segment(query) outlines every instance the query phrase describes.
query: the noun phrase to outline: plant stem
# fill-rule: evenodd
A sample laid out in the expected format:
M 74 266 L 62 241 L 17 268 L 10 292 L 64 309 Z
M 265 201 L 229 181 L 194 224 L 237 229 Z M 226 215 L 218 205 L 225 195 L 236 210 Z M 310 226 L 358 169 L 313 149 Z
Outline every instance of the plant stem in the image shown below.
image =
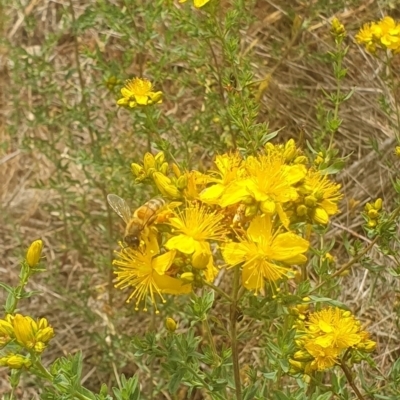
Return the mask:
M 209 287 L 216 291 L 219 294 L 231 303 L 233 302 L 233 299 L 221 289 L 213 284 L 206 281 L 204 281 L 204 284 Z
M 348 382 L 357 396 L 359 400 L 365 400 L 364 396 L 361 393 L 355 384 L 350 370 L 346 364 L 344 360 L 345 360 L 345 355 L 341 361 L 340 366 L 342 369 L 346 377 Z
M 220 362 L 220 358 L 218 355 L 215 344 L 214 340 L 209 323 L 207 317 L 203 320 L 203 327 L 205 331 L 207 334 L 208 339 L 213 355 L 213 365 L 214 367 L 218 367 L 221 363 Z
M 240 377 L 239 358 L 237 338 L 236 321 L 237 323 L 237 308 L 239 287 L 240 273 L 240 269 L 236 266 L 234 272 L 234 277 L 232 293 L 232 301 L 230 313 L 230 330 L 232 353 L 232 361 L 234 373 L 234 378 L 236 393 L 236 400 L 242 400 L 241 384 Z

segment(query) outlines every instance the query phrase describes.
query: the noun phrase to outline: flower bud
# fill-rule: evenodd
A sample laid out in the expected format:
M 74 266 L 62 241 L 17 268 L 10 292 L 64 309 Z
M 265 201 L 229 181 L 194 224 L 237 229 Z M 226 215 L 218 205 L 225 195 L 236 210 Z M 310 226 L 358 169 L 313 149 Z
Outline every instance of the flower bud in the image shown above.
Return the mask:
M 26 260 L 29 266 L 29 267 L 33 268 L 34 267 L 39 263 L 42 251 L 43 245 L 43 244 L 42 240 L 37 240 L 33 242 L 32 243 L 29 248 L 26 255 Z
M 314 208 L 317 204 L 317 200 L 314 196 L 310 195 L 305 197 L 304 202 L 305 205 L 310 208 Z
M 188 177 L 185 173 L 184 175 L 181 175 L 178 179 L 176 185 L 178 189 L 182 190 L 186 188 L 188 184 Z
M 31 360 L 21 355 L 16 354 L 12 354 L 5 357 L 0 358 L 0 366 L 6 366 L 10 368 L 11 369 L 20 369 L 24 367 L 29 368 L 32 364 Z
M 144 156 L 144 160 L 143 162 L 145 171 L 147 172 L 150 168 L 155 168 L 156 164 L 154 156 L 151 153 L 147 152 Z
M 166 162 L 164 162 L 159 168 L 159 172 L 160 172 L 165 175 L 167 175 L 169 167 L 168 163 Z
M 194 274 L 191 272 L 185 272 L 180 275 L 180 279 L 185 283 L 188 284 L 193 282 L 195 277 L 194 278 Z
M 171 167 L 174 174 L 178 179 L 181 175 L 181 172 L 179 167 L 176 163 L 172 163 Z
M 161 151 L 157 153 L 154 158 L 155 158 L 156 164 L 157 166 L 161 166 L 165 161 L 165 155 L 163 151 Z
M 305 156 L 299 156 L 295 158 L 294 163 L 297 164 L 306 164 L 308 162 L 308 158 Z M 321 161 L 323 161 L 322 159 Z
M 134 176 L 136 177 L 144 173 L 144 171 L 143 167 L 136 163 L 132 163 L 131 166 L 131 170 Z
M 195 252 L 192 257 L 192 264 L 194 268 L 202 270 L 207 268 L 211 255 L 209 253 L 199 252 Z
M 382 206 L 383 202 L 381 198 L 379 198 L 375 201 L 374 206 L 377 211 L 378 211 L 382 209 Z
M 371 219 L 377 219 L 379 215 L 378 211 L 374 209 L 372 209 L 368 211 L 368 217 Z
M 165 319 L 165 325 L 167 330 L 172 333 L 177 329 L 177 324 L 175 320 L 169 317 Z
M 304 205 L 299 205 L 296 210 L 296 214 L 301 217 L 306 215 L 307 213 L 307 207 Z
M 159 189 L 163 196 L 169 197 L 175 199 L 180 198 L 181 194 L 176 186 L 173 185 L 171 179 L 159 172 L 154 172 L 153 177 L 154 181 L 158 189 Z

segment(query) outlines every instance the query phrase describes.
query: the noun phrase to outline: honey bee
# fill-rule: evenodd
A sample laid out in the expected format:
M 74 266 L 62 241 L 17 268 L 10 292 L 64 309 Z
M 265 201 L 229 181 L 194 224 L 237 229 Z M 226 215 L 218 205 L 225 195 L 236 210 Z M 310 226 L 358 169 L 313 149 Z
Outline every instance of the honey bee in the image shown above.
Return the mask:
M 124 221 L 126 225 L 124 237 L 124 241 L 128 247 L 135 249 L 139 248 L 143 231 L 155 221 L 160 210 L 165 206 L 166 202 L 160 198 L 155 198 L 151 199 L 137 209 L 132 213 L 130 208 L 126 201 L 120 197 L 114 194 L 108 194 L 107 199 L 110 206 Z

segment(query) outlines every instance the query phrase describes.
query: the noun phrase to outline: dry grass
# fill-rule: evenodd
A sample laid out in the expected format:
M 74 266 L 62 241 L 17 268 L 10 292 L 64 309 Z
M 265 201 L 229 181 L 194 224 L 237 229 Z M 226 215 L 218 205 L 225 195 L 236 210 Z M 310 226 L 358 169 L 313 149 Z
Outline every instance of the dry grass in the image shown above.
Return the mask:
M 21 146 L 25 137 L 47 140 L 51 134 L 52 127 L 45 124 L 32 124 L 30 109 L 25 109 L 15 134 L 11 136 L 9 117 L 14 106 L 11 99 L 15 90 L 34 108 L 45 100 L 23 87 L 15 87 L 10 74 L 11 63 L 6 46 L 0 48 L 0 202 L 3 211 L 0 216 L 1 235 L 0 244 L 2 280 L 15 285 L 18 281 L 18 263 L 28 243 L 39 237 L 45 242 L 47 272 L 30 282 L 30 289 L 40 290 L 42 294 L 24 302 L 25 311 L 38 316 L 45 315 L 56 328 L 57 336 L 45 359 L 49 362 L 58 356 L 82 350 L 85 356 L 85 385 L 97 389 L 100 382 L 115 382 L 113 357 L 122 357 L 124 350 L 111 345 L 115 335 L 141 333 L 150 325 L 149 316 L 140 313 L 131 318 L 128 309 L 120 306 L 124 299 L 120 294 L 112 292 L 114 308 L 110 308 L 108 265 L 100 266 L 88 263 L 77 250 L 64 248 L 55 240 L 56 234 L 64 229 L 59 215 L 47 213 L 45 205 L 60 200 L 55 190 L 35 189 L 36 181 L 48 182 L 55 172 L 53 164 L 33 147 L 28 151 Z M 343 260 L 344 250 L 340 240 L 344 232 L 367 243 L 361 229 L 360 211 L 365 202 L 380 196 L 388 208 L 392 206 L 394 194 L 391 183 L 397 169 L 392 150 L 395 143 L 393 130 L 377 104 L 378 95 L 385 94 L 389 102 L 393 102 L 379 77 L 376 62 L 353 43 L 353 34 L 362 22 L 382 16 L 378 1 L 357 1 L 335 15 L 348 27 L 350 51 L 345 63 L 349 71 L 346 81 L 346 89 L 355 88 L 354 95 L 341 111 L 342 126 L 335 140 L 342 156 L 350 155 L 347 166 L 338 178 L 343 185 L 345 195 L 340 216 L 335 219 L 331 236 L 338 239 L 334 252 L 338 260 Z M 335 86 L 330 66 L 314 56 L 331 50 L 328 19 L 334 13 L 317 13 L 311 26 L 290 42 L 291 20 L 284 10 L 291 6 L 298 16 L 310 16 L 311 9 L 299 1 L 260 1 L 256 5 L 257 21 L 242 37 L 242 51 L 254 53 L 253 63 L 257 78 L 262 79 L 273 70 L 271 83 L 264 96 L 260 119 L 269 121 L 272 130 L 284 127 L 283 137 L 297 137 L 303 128 L 308 140 L 317 128 L 315 120 L 316 101 Z M 379 344 L 377 360 L 379 369 L 385 372 L 399 355 L 400 336 L 393 307 L 395 293 L 400 291 L 399 281 L 384 271 L 376 281 L 367 270 L 355 268 L 343 281 L 342 298 L 368 326 Z M 62 29 L 58 16 L 59 8 L 69 8 L 69 1 L 30 0 L 26 5 L 24 14 L 9 4 L 0 12 L 3 34 L 13 45 L 30 53 L 39 52 L 44 36 Z M 56 66 L 61 70 L 75 68 L 74 39 L 68 31 L 55 47 Z M 59 88 L 70 101 L 79 104 L 81 97 L 78 75 L 74 71 L 69 81 L 56 82 Z M 124 148 L 126 143 L 119 143 L 119 132 L 126 130 L 127 122 L 121 114 L 111 129 L 112 146 Z M 89 200 L 92 215 L 107 213 L 100 191 L 93 190 Z M 89 62 L 83 65 L 86 88 L 96 88 L 100 76 Z M 98 231 L 85 228 L 93 248 L 107 248 L 107 239 Z M 98 32 L 92 28 L 79 38 L 81 49 L 98 43 Z M 243 346 L 242 360 L 257 357 L 257 338 Z M 93 94 L 102 104 L 103 109 L 114 110 L 113 98 L 107 98 L 104 89 Z M 120 57 L 126 49 L 121 48 L 116 37 L 114 43 L 104 50 L 110 58 Z M 25 25 L 28 15 L 39 21 L 35 35 L 26 37 Z M 89 146 L 90 139 L 87 131 L 76 131 L 78 146 Z M 91 2 L 75 0 L 72 5 L 78 17 Z M 87 311 L 75 312 L 83 305 L 76 294 L 87 290 Z M 35 389 L 27 381 L 22 398 L 35 398 Z M 0 394 L 7 390 L 6 370 L 0 374 Z M 70 175 L 79 182 L 84 179 L 80 170 L 71 166 Z M 59 98 L 48 102 L 56 115 L 60 107 Z M 361 202 L 356 210 L 349 209 L 348 201 L 353 198 Z M 274 56 L 277 46 L 286 49 L 284 58 Z M 68 159 L 68 148 L 61 142 L 58 150 Z M 123 372 L 131 374 L 137 369 L 132 361 Z M 163 104 L 165 111 L 180 113 L 167 102 Z M 380 154 L 372 150 L 371 141 L 377 142 Z M 188 100 L 185 111 L 197 107 Z M 108 348 L 110 354 L 106 357 L 97 353 Z M 137 66 L 133 65 L 127 75 L 137 72 Z M 146 145 L 138 143 L 138 154 Z M 103 124 L 102 116 L 98 115 L 97 124 Z M 77 187 L 73 189 L 78 193 L 84 189 Z M 61 294 L 54 288 L 65 288 Z M 70 214 L 83 211 L 71 209 Z

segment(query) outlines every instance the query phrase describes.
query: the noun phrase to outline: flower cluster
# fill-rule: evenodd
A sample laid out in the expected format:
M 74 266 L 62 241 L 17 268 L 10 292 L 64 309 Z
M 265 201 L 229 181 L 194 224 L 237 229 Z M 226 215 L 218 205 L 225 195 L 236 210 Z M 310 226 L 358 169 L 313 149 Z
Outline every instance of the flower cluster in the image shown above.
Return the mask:
M 157 188 L 166 205 L 157 210 L 151 205 L 155 202 L 147 203 L 134 213 L 133 219 L 139 215 L 152 215 L 143 224 L 147 229 L 140 229 L 140 244 L 138 248 L 126 247 L 122 243 L 114 261 L 117 288 L 133 288 L 129 300 L 136 298 L 136 310 L 142 302 L 145 310 L 147 295 L 157 311 L 156 298 L 165 303 L 164 294 L 189 294 L 194 288 L 212 284 L 218 273 L 218 267 L 242 268 L 242 286 L 256 294 L 263 293 L 267 284 L 274 288 L 283 280 L 295 276 L 293 266 L 305 263 L 309 243 L 307 239 L 313 225 L 326 225 L 332 215 L 338 213 L 338 202 L 341 198 L 340 187 L 312 166 L 293 140 L 281 145 L 268 144 L 256 154 L 245 158 L 238 151 L 215 156 L 215 167 L 207 171 L 184 170 L 175 163 L 168 163 L 163 152 L 154 155 L 146 153 L 142 162 L 131 164 L 136 183 L 148 183 Z M 138 222 L 128 222 L 127 231 Z
M 47 319 L 43 318 L 36 321 L 30 317 L 19 314 L 13 315 L 8 314 L 5 318 L 0 320 L 0 347 L 2 351 L 0 358 L 0 366 L 7 366 L 10 368 L 19 369 L 24 367 L 29 368 L 32 363 L 31 358 L 32 354 L 38 355 L 42 353 L 54 335 L 54 330 L 48 323 Z
M 374 351 L 376 344 L 374 341 L 370 340 L 368 332 L 362 330 L 360 322 L 349 312 L 336 307 L 329 307 L 316 312 L 310 313 L 306 319 L 299 319 L 296 328 L 297 332 L 296 343 L 299 349 L 289 361 L 292 368 L 291 373 L 301 373 L 310 374 L 314 371 L 322 371 L 331 368 L 340 363 L 344 355 L 350 356 L 351 351 L 370 352 Z
M 375 228 L 377 225 L 379 221 L 381 214 L 383 202 L 381 198 L 377 198 L 374 203 L 366 203 L 364 210 L 363 216 L 366 221 L 366 224 L 368 228 Z
M 367 51 L 374 54 L 379 49 L 390 50 L 396 53 L 400 52 L 400 23 L 395 21 L 392 17 L 386 16 L 378 22 L 371 22 L 363 25 L 363 26 L 355 37 L 356 41 L 360 44 L 364 45 Z

